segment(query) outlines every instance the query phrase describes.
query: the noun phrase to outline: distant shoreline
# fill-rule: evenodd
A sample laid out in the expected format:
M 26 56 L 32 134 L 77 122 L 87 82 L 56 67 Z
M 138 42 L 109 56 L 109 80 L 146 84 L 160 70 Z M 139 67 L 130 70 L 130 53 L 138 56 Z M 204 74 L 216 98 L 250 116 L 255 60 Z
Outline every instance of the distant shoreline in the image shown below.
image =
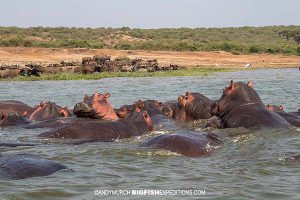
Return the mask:
M 244 68 L 247 64 L 251 64 L 251 68 L 266 68 L 289 67 L 300 67 L 300 56 L 294 55 L 270 54 L 258 54 L 236 55 L 229 52 L 219 51 L 207 52 L 193 51 L 195 52 L 185 51 L 159 51 L 137 50 L 127 50 L 105 49 L 70 48 L 47 48 L 25 47 L 0 47 L 0 65 L 4 64 L 9 65 L 23 65 L 31 63 L 44 64 L 51 64 L 58 63 L 61 61 L 72 61 L 81 62 L 82 57 L 97 55 L 109 55 L 115 58 L 125 56 L 132 59 L 136 58 L 151 59 L 156 59 L 162 65 L 166 65 L 175 64 L 180 66 L 189 67 L 214 68 Z

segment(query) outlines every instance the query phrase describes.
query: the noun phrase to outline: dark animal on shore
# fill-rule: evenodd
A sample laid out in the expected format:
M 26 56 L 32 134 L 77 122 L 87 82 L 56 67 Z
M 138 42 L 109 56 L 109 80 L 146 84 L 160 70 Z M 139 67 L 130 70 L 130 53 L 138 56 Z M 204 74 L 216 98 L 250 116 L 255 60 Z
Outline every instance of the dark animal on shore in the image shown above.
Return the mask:
M 0 179 L 4 179 L 15 180 L 28 178 L 32 177 L 47 176 L 52 174 L 60 170 L 65 169 L 66 169 L 66 167 L 53 161 L 42 158 L 41 157 L 29 154 L 18 154 L 16 155 L 0 155 Z
M 85 66 L 80 66 L 75 68 L 74 71 L 74 73 L 87 74 L 91 74 L 95 72 L 95 67 L 93 66 L 83 65 Z
M 2 78 L 13 78 L 18 76 L 19 74 L 20 76 L 21 69 L 5 69 L 7 70 L 3 70 L 5 71 L 1 73 L 3 74 L 0 74 Z
M 63 70 L 62 67 L 44 67 L 41 69 L 41 73 L 48 74 L 55 74 L 62 73 Z
M 92 60 L 97 63 L 99 64 L 103 64 L 102 65 L 106 62 L 104 61 L 110 61 L 111 60 L 111 56 L 103 55 L 104 56 L 98 55 L 94 55 Z
M 202 132 L 181 131 L 182 132 L 177 132 L 173 134 L 165 134 L 157 136 L 151 138 L 147 141 L 143 143 L 139 146 L 154 149 L 163 149 L 183 155 L 189 157 L 196 157 L 207 156 L 213 149 L 222 145 L 222 141 L 215 135 Z
M 92 61 L 92 58 L 90 57 L 83 57 L 82 59 L 82 63 L 83 65 L 88 64 Z

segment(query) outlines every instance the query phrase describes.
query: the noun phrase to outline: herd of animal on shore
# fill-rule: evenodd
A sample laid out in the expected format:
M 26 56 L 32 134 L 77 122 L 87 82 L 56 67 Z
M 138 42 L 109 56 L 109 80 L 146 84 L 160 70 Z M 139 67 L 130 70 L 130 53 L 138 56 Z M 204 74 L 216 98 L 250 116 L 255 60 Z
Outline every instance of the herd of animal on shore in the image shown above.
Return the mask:
M 186 92 L 186 94 L 180 95 L 177 100 L 162 102 L 155 100 L 136 101 L 131 105 L 124 105 L 117 109 L 114 109 L 109 99 L 110 93 L 97 93 L 84 96 L 82 101 L 76 104 L 72 110 L 58 105 L 53 102 L 42 102 L 34 108 L 24 103 L 13 100 L 0 101 L 0 126 L 19 126 L 26 129 L 43 128 L 49 128 L 46 132 L 41 133 L 36 137 L 52 139 L 54 143 L 58 137 L 60 143 L 64 141 L 69 144 L 74 145 L 90 142 L 113 142 L 117 139 L 129 138 L 148 133 L 156 129 L 160 120 L 165 119 L 186 122 L 205 118 L 206 126 L 219 129 L 244 127 L 250 129 L 284 129 L 296 127 L 300 127 L 300 109 L 293 112 L 285 112 L 282 106 L 265 105 L 256 91 L 253 82 L 244 83 L 231 81 L 228 87 L 225 87 L 219 100 L 211 100 L 202 94 Z M 214 151 L 223 145 L 222 140 L 216 135 L 212 133 L 190 131 L 186 130 L 168 134 L 157 135 L 141 143 L 140 148 L 163 149 L 189 157 L 209 156 Z M 14 155 L 0 155 L 0 179 L 21 179 L 38 176 L 46 176 L 67 167 L 53 161 L 29 154 L 18 154 Z M 44 145 L 31 143 L 0 143 L 0 147 L 11 148 L 19 146 Z M 296 155 L 293 159 L 300 160 L 300 155 Z
M 42 74 L 56 74 L 66 72 L 70 73 L 87 74 L 97 73 L 104 72 L 151 72 L 158 71 L 175 70 L 182 69 L 185 67 L 171 64 L 168 66 L 163 66 L 159 65 L 156 59 L 144 60 L 141 58 L 130 59 L 126 57 L 119 57 L 112 60 L 111 56 L 103 55 L 96 55 L 92 57 L 82 57 L 82 62 L 68 61 L 61 61 L 60 63 L 48 64 L 43 65 L 34 63 L 29 63 L 23 66 L 19 65 L 6 65 L 4 64 L 0 65 L 0 78 L 13 78 L 19 76 L 39 76 Z

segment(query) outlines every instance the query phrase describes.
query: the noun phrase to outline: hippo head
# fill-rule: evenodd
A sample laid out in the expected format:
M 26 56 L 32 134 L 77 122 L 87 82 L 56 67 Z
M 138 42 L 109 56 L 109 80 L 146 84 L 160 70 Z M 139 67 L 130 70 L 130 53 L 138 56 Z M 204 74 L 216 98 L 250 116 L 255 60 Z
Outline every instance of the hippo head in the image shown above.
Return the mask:
M 259 104 L 263 105 L 262 101 L 256 91 L 252 88 L 253 84 L 251 81 L 252 84 L 246 84 L 242 82 L 237 82 L 235 83 L 234 84 L 232 80 L 229 86 L 224 88 L 221 98 L 212 105 L 212 114 L 214 114 L 218 116 L 222 116 L 227 113 L 231 110 L 238 106 L 248 104 Z
M 187 98 L 185 96 L 181 95 L 178 98 L 178 102 L 174 109 L 173 114 L 174 119 L 181 121 L 186 121 L 187 119 L 186 110 L 185 112 L 185 107 L 187 102 Z
M 117 109 L 116 112 L 119 118 L 120 118 L 124 119 L 127 115 L 135 110 L 135 106 L 133 105 L 124 105 L 119 108 L 121 109 Z
M 188 99 L 186 96 L 180 95 L 178 98 L 178 105 L 180 108 L 184 108 L 187 103 Z
M 85 95 L 82 102 L 81 103 L 77 103 L 74 108 L 74 114 L 75 114 L 79 117 L 86 117 L 96 119 L 112 120 L 113 121 L 118 120 L 118 117 L 116 113 L 115 113 L 111 103 L 109 100 L 110 94 L 108 93 L 103 94 L 97 93 L 93 94 L 95 95 L 89 96 Z
M 175 105 L 174 106 L 172 105 L 166 105 L 168 106 L 164 106 L 162 110 L 163 114 L 166 116 L 173 118 L 174 115 Z
M 135 111 L 139 112 L 143 110 L 148 112 L 147 113 L 151 116 L 153 116 L 159 114 L 163 114 L 162 112 L 163 106 L 162 108 L 163 103 L 155 100 L 148 100 L 144 101 L 138 100 L 140 101 L 134 102 L 133 106 L 135 107 Z
M 267 106 L 266 104 L 266 108 L 271 111 L 276 112 L 280 112 L 284 111 L 284 109 L 282 105 L 278 106 L 268 104 Z
M 183 108 L 187 106 L 186 105 L 194 99 L 195 99 L 196 96 L 201 94 L 197 93 L 186 92 L 186 94 L 184 95 L 180 95 L 178 98 L 178 102 L 179 106 Z
M 148 114 L 147 111 L 143 111 L 139 112 L 133 112 L 128 115 L 125 119 L 125 120 L 130 122 L 135 125 L 135 126 L 138 130 L 140 134 L 141 134 L 148 131 L 153 131 L 154 129 L 153 123 L 151 118 Z
M 63 108 L 59 106 L 53 102 L 44 102 L 42 101 L 39 106 L 37 106 L 35 107 L 35 111 L 30 115 L 29 119 L 35 121 L 40 121 L 53 119 L 61 117 L 67 117 L 71 116 L 71 114 L 69 110 L 65 107 Z
M 26 116 L 20 115 L 17 113 L 10 113 L 2 112 L 0 115 L 0 126 L 14 126 L 18 125 L 27 124 L 31 122 L 25 117 Z

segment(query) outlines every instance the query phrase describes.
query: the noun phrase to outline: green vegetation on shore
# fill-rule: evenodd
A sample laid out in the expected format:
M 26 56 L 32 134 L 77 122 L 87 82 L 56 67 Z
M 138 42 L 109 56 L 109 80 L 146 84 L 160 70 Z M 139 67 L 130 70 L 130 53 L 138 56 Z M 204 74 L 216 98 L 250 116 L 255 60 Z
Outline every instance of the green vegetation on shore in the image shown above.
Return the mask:
M 98 28 L 94 29 L 88 28 L 70 28 L 60 27 L 56 28 L 42 27 L 25 28 L 9 27 L 0 27 L 0 46 L 46 47 L 61 48 L 111 48 L 129 50 L 163 50 L 186 51 L 217 51 L 221 50 L 231 52 L 235 54 L 262 53 L 276 53 L 300 55 L 300 48 L 299 44 L 300 38 L 300 26 L 269 26 L 267 27 L 251 27 L 229 28 L 197 28 L 193 29 L 189 28 L 163 29 L 131 29 L 126 27 L 114 29 L 112 28 Z
M 145 72 L 105 72 L 89 74 L 66 73 L 50 74 L 43 74 L 39 77 L 33 76 L 20 76 L 10 79 L 1 79 L 0 77 L 0 81 L 29 81 L 52 80 L 96 80 L 104 78 L 123 77 L 163 77 L 186 76 L 207 76 L 214 72 L 228 72 L 240 70 L 242 69 L 228 68 L 187 68 L 189 69 L 184 69 L 172 71 L 167 71 Z

